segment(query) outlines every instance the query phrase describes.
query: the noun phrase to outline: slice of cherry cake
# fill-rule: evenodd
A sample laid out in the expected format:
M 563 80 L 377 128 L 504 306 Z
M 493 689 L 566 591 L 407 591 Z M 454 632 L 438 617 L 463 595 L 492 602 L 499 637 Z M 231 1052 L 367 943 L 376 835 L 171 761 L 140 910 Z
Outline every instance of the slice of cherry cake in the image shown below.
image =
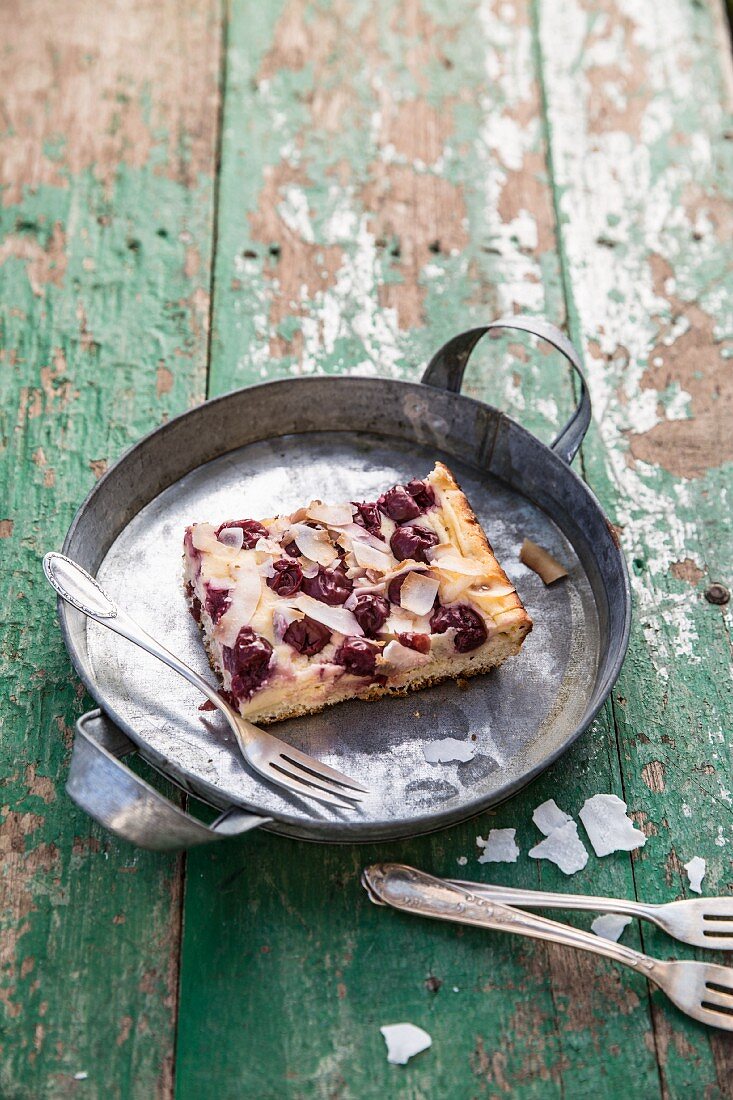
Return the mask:
M 210 663 L 220 677 L 224 691 L 245 717 L 262 724 L 314 711 L 350 697 L 373 698 L 485 672 L 518 652 L 533 623 L 496 558 L 480 525 L 448 468 L 439 462 L 427 478 L 392 487 L 375 501 L 330 504 L 314 501 L 290 515 L 267 519 L 235 519 L 217 525 L 198 523 L 187 528 L 184 540 L 185 586 L 191 612 L 201 628 Z

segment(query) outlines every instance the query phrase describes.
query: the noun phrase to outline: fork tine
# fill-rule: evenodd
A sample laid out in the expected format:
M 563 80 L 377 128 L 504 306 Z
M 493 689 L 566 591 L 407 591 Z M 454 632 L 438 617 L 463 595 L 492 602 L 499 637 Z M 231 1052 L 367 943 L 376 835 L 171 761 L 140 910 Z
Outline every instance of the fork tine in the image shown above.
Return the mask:
M 362 800 L 359 795 L 335 788 L 327 778 L 318 777 L 312 773 L 296 770 L 296 766 L 292 765 L 282 756 L 270 761 L 270 766 L 295 779 L 312 787 L 345 800 L 349 803 L 358 803 Z
M 726 1007 L 733 1014 L 733 988 L 728 987 L 716 982 L 705 982 L 705 998 L 714 998 L 716 1002 Z
M 307 782 L 302 780 L 273 761 L 269 761 L 265 770 L 266 774 L 273 770 L 276 774 L 267 776 L 271 781 L 291 791 L 343 809 L 356 809 L 356 803 L 351 801 L 345 801 L 338 797 L 333 791 L 314 783 Z
M 339 771 L 287 745 L 288 747 L 280 753 L 281 758 L 294 767 L 301 768 L 312 776 L 324 780 L 330 780 L 346 788 L 365 794 L 370 793 L 368 789 L 358 784 L 352 779 Z

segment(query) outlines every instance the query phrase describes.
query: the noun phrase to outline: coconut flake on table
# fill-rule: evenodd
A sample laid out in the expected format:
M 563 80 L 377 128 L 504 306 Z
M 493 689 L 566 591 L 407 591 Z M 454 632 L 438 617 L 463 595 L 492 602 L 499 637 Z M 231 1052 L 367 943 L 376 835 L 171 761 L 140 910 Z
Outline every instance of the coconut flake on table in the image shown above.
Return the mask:
M 545 859 L 555 864 L 566 874 L 571 875 L 584 868 L 588 860 L 588 853 L 578 834 L 577 824 L 571 820 L 560 827 L 555 829 L 543 840 L 529 850 L 528 855 L 535 859 Z
M 341 527 L 351 524 L 353 520 L 353 508 L 349 503 L 337 504 L 325 504 L 319 501 L 312 501 L 306 511 L 307 517 L 317 522 L 323 523 L 329 526 Z
M 423 746 L 423 753 L 426 761 L 430 763 L 466 762 L 472 759 L 475 754 L 477 746 L 475 742 L 461 740 L 453 738 L 446 738 L 433 741 Z
M 366 569 L 373 569 L 380 573 L 386 573 L 393 569 L 396 564 L 394 556 L 388 551 L 377 549 L 366 541 L 354 539 L 352 543 L 352 552 L 358 565 Z
M 238 570 L 237 579 L 234 586 L 230 591 L 230 603 L 215 628 L 215 634 L 224 646 L 233 647 L 241 628 L 249 624 L 257 609 L 262 591 L 262 580 L 255 564 L 249 563 Z
M 706 861 L 701 857 L 695 856 L 687 863 L 683 865 L 687 873 L 690 889 L 696 893 L 701 894 L 701 886 L 702 880 L 706 872 Z
M 439 582 L 418 572 L 408 573 L 400 589 L 400 604 L 402 608 L 420 616 L 424 616 L 432 609 L 439 587 Z
M 617 942 L 625 928 L 632 922 L 632 918 L 613 914 L 604 914 L 594 919 L 591 925 L 591 930 L 597 935 L 602 938 Z
M 601 857 L 617 851 L 631 851 L 644 846 L 646 838 L 626 814 L 628 804 L 613 794 L 598 794 L 586 800 L 579 814 L 597 856 Z
M 554 799 L 548 799 L 535 809 L 532 816 L 532 820 L 537 827 L 545 836 L 549 836 L 556 828 L 560 828 L 568 822 L 572 820 L 571 816 L 560 809 Z
M 302 611 L 310 618 L 325 625 L 331 630 L 344 635 L 363 636 L 364 632 L 353 613 L 342 606 L 330 606 L 303 593 L 299 593 L 298 595 L 287 600 L 288 605 Z
M 391 640 L 382 652 L 381 656 L 391 669 L 398 672 L 410 670 L 431 661 L 430 654 L 424 654 L 403 645 L 398 640 Z
M 478 862 L 482 864 L 497 862 L 513 863 L 517 861 L 520 850 L 515 841 L 516 829 L 510 828 L 503 829 L 491 829 L 486 840 L 479 836 L 476 837 L 476 844 L 483 849 L 483 853 L 478 858 Z
M 457 856 L 457 862 L 459 866 L 463 866 L 467 865 L 468 861 L 468 856 Z
M 293 524 L 289 533 L 302 555 L 312 561 L 324 566 L 330 565 L 338 556 L 337 552 L 330 540 L 328 534 L 325 530 L 318 530 L 303 524 Z
M 387 1059 L 390 1064 L 405 1065 L 410 1058 L 427 1049 L 432 1045 L 431 1036 L 421 1028 L 410 1023 L 400 1023 L 379 1027 L 384 1038 L 387 1046 Z

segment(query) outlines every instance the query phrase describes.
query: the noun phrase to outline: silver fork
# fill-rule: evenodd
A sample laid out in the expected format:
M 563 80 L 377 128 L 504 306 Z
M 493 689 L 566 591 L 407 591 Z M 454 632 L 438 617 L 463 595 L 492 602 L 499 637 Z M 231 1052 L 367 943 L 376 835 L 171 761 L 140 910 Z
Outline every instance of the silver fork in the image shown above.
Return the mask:
M 473 891 L 401 864 L 376 864 L 363 870 L 362 882 L 373 902 L 422 916 L 518 934 L 588 951 L 627 965 L 656 984 L 682 1012 L 706 1024 L 733 1032 L 733 969 L 714 964 L 691 961 L 663 961 L 644 954 L 625 945 L 601 938 L 592 933 L 516 909 Z
M 705 948 L 719 950 L 733 950 L 733 898 L 720 897 L 692 898 L 659 904 L 651 904 L 629 900 L 528 890 L 452 879 L 454 884 L 486 898 L 522 908 L 546 908 L 601 911 L 639 918 L 652 922 L 678 941 Z
M 243 756 L 253 769 L 270 782 L 278 785 L 297 795 L 304 796 L 345 809 L 354 809 L 361 795 L 370 793 L 349 777 L 277 739 L 243 718 L 203 678 L 151 636 L 112 600 L 95 579 L 79 565 L 62 554 L 52 552 L 45 555 L 43 565 L 46 578 L 61 597 L 84 614 L 142 648 L 180 674 L 201 691 L 224 716 L 233 732 Z

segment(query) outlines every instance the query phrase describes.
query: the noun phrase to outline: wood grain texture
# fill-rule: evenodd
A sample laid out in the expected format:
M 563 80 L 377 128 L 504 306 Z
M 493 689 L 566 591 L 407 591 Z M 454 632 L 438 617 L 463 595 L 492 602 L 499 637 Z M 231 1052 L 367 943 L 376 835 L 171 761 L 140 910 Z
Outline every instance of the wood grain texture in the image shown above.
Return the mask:
M 696 853 L 707 858 L 705 893 L 733 890 L 731 774 L 731 668 L 730 610 L 708 604 L 702 595 L 711 581 L 729 580 L 733 551 L 730 431 L 732 420 L 733 287 L 730 228 L 733 215 L 730 53 L 718 49 L 718 27 L 712 7 L 679 0 L 664 7 L 610 2 L 590 5 L 543 0 L 540 6 L 540 43 L 563 259 L 567 275 L 572 333 L 582 346 L 595 403 L 599 431 L 584 450 L 586 474 L 617 524 L 631 568 L 636 615 L 629 656 L 612 698 L 625 793 L 650 840 L 633 864 L 638 894 L 654 902 L 688 889 L 682 865 Z M 680 1024 L 659 995 L 653 997 L 655 1042 L 665 1096 L 729 1095 L 733 1057 L 731 1037 Z M 650 952 L 670 950 L 663 935 L 643 932 Z
M 275 7 L 237 6 L 229 32 L 210 392 L 266 377 L 316 371 L 385 373 L 414 379 L 431 351 L 456 331 L 514 308 L 564 317 L 560 262 L 540 110 L 540 85 L 532 13 L 525 5 L 393 3 L 371 6 L 293 3 Z M 372 857 L 404 859 L 439 873 L 457 872 L 457 856 L 469 856 L 468 874 L 489 877 L 476 863 L 475 836 L 493 826 L 516 826 L 523 853 L 538 840 L 530 811 L 549 795 L 576 814 L 585 797 L 599 791 L 624 791 L 611 709 L 572 753 L 526 794 L 485 818 L 433 838 L 377 848 L 315 848 L 264 836 L 248 836 L 246 844 L 189 856 L 176 1096 L 411 1097 L 493 1096 L 517 1092 L 526 1097 L 582 1096 L 599 1087 L 619 1096 L 632 1079 L 641 1096 L 658 1096 L 661 1090 L 646 984 L 591 957 L 438 926 L 372 908 L 358 887 L 359 868 Z M 483 350 L 468 380 L 470 393 L 502 404 L 539 431 L 558 426 L 571 389 L 554 359 L 515 339 L 499 351 Z M 420 1024 L 433 1035 L 433 1049 L 405 1069 L 387 1066 L 379 1025 L 404 1020 Z M 573 887 L 633 895 L 633 868 L 627 858 L 592 859 Z M 569 884 L 559 872 L 523 857 L 516 867 L 490 869 L 495 879 L 562 889 Z M 257 1057 L 243 1052 L 238 1036 L 256 1036 Z M 227 1004 L 227 1024 L 210 1008 Z
M 139 853 L 107 836 L 72 806 L 63 790 L 74 717 L 86 705 L 59 637 L 52 595 L 42 581 L 40 557 L 60 542 L 75 510 L 89 487 L 121 450 L 160 421 L 203 397 L 205 381 L 219 42 L 218 12 L 215 3 L 50 3 L 32 0 L 22 5 L 3 3 L 0 95 L 3 157 L 0 166 L 0 385 L 2 397 L 2 601 L 7 613 L 1 655 L 7 690 L 2 693 L 0 868 L 0 1095 L 12 1100 L 81 1095 L 94 1098 L 171 1096 L 181 894 L 181 860 Z

